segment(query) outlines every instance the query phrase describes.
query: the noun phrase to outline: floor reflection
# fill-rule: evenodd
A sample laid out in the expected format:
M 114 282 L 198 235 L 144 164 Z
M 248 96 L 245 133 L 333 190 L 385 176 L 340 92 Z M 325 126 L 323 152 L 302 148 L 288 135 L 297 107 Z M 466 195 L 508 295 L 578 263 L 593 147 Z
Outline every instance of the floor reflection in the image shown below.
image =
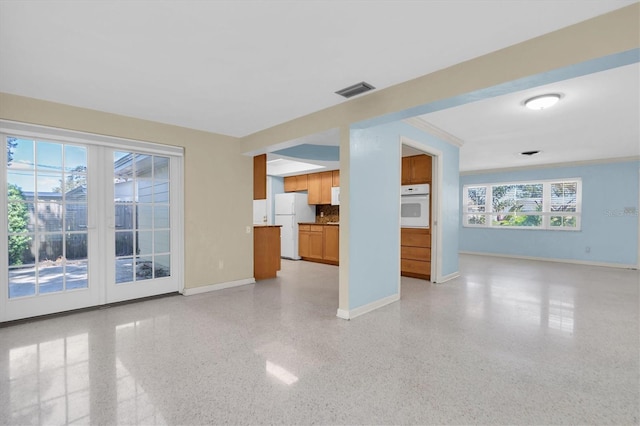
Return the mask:
M 90 409 L 89 398 L 89 370 L 88 333 L 81 334 L 11 349 L 9 353 L 9 385 L 11 420 L 13 424 L 54 424 L 85 423 L 89 422 Z
M 104 330 L 94 335 L 88 332 L 71 335 L 8 349 L 0 360 L 1 367 L 6 359 L 8 381 L 0 384 L 0 402 L 4 406 L 0 412 L 0 424 L 24 425 L 29 424 L 54 425 L 79 424 L 168 424 L 141 381 L 135 376 L 136 361 L 126 349 L 137 346 L 140 334 L 156 326 L 156 318 L 117 325 L 110 333 Z
M 561 285 L 527 286 L 526 280 L 484 283 L 469 279 L 466 283 L 466 315 L 476 320 L 493 320 L 505 327 L 522 326 L 534 326 L 536 330 L 549 329 L 562 332 L 566 336 L 571 336 L 574 331 L 574 320 L 575 298 L 573 290 Z

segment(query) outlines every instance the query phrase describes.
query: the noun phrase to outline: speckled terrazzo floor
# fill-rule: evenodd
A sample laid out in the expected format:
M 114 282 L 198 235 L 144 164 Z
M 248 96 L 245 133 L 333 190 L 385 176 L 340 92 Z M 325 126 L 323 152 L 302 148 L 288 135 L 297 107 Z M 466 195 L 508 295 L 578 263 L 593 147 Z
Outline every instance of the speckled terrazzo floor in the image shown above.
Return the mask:
M 247 286 L 187 297 L 176 296 L 0 328 L 0 424 L 515 424 L 637 424 L 639 420 L 639 271 L 471 256 L 461 256 L 461 278 L 438 286 L 420 280 L 403 279 L 401 301 L 350 321 L 337 319 L 337 267 L 285 260 L 279 278 Z

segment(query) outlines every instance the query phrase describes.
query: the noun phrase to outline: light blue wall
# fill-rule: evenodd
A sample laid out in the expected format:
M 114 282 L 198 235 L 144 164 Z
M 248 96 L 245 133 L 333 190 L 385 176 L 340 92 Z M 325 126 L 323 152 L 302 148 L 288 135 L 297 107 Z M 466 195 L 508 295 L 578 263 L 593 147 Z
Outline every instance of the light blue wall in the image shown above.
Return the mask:
M 388 125 L 363 129 L 352 129 L 350 135 L 350 159 L 349 170 L 350 176 L 349 199 L 349 308 L 353 309 L 397 293 L 400 273 L 399 264 L 399 218 L 400 172 L 401 159 L 398 134 L 389 131 Z
M 399 212 L 401 152 L 400 147 L 400 137 L 405 136 L 441 151 L 444 158 L 443 193 L 443 258 L 443 276 L 458 271 L 458 230 L 459 192 L 458 148 L 401 122 L 396 122 L 362 129 L 352 128 L 350 136 L 349 240 L 349 308 L 354 309 L 398 293 L 400 270 Z
M 582 178 L 582 222 L 580 231 L 561 231 L 498 229 L 485 229 L 462 227 L 462 217 L 459 222 L 460 230 L 460 250 L 464 251 L 571 260 L 628 265 L 636 265 L 638 261 L 638 215 L 629 212 L 629 207 L 638 211 L 639 177 L 640 161 L 550 168 L 531 169 L 498 173 L 467 175 L 461 176 L 460 182 L 461 194 L 463 185 L 470 184 L 578 177 Z M 590 252 L 586 253 L 585 247 L 590 247 Z M 462 197 L 459 205 L 462 209 Z

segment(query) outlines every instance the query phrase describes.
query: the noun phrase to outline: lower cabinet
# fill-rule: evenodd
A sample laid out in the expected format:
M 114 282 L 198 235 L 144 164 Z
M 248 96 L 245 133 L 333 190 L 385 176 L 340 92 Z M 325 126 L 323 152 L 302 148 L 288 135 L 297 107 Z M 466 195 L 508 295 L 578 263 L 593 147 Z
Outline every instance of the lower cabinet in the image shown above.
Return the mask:
M 323 227 L 323 260 L 339 263 L 339 226 L 332 225 L 328 225 Z
M 299 224 L 299 256 L 306 260 L 333 264 L 337 265 L 339 260 L 339 227 L 335 225 L 311 224 Z
M 277 276 L 277 271 L 281 269 L 281 261 L 280 257 L 281 249 L 281 231 L 280 226 L 254 226 L 254 276 L 256 280 L 269 278 L 273 278 Z
M 418 228 L 401 228 L 401 275 L 424 279 L 430 279 L 431 265 L 431 238 L 430 229 Z

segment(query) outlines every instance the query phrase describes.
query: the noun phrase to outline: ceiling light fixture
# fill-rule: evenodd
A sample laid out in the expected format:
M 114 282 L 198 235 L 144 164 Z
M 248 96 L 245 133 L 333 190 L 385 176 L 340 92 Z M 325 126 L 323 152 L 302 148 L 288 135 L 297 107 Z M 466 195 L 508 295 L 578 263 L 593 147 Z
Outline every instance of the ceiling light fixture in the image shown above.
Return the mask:
M 349 98 L 374 89 L 376 88 L 370 84 L 363 81 L 335 92 L 335 93 L 344 97 Z
M 526 100 L 523 104 L 528 108 L 534 110 L 541 110 L 546 109 L 556 104 L 560 100 L 561 96 L 560 94 L 546 94 L 544 95 L 536 96 Z

